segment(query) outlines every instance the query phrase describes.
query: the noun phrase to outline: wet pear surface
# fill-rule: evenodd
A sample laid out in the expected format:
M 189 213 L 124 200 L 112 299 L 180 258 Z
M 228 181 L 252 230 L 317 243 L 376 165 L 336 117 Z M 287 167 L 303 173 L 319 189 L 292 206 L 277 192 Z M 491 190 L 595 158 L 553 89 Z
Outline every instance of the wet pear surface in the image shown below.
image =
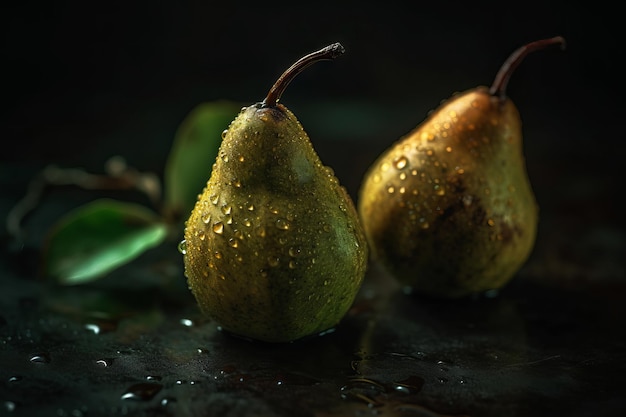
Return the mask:
M 330 168 L 324 166 L 315 152 L 306 133 L 293 114 L 282 105 L 275 108 L 263 108 L 259 105 L 245 108 L 224 133 L 224 138 L 210 178 L 186 224 L 185 233 L 185 271 L 191 289 L 202 309 L 226 329 L 241 336 L 272 342 L 287 342 L 328 330 L 335 326 L 351 305 L 363 279 L 367 260 L 367 245 L 352 201 Z
M 510 280 L 528 257 L 535 241 L 538 218 L 538 209 L 527 174 L 522 147 L 521 122 L 516 108 L 509 99 L 503 102 L 489 95 L 486 87 L 455 94 L 433 112 L 420 126 L 398 141 L 374 162 L 364 179 L 359 198 L 359 209 L 374 258 L 379 261 L 403 283 L 417 291 L 436 296 L 458 297 L 500 287 Z

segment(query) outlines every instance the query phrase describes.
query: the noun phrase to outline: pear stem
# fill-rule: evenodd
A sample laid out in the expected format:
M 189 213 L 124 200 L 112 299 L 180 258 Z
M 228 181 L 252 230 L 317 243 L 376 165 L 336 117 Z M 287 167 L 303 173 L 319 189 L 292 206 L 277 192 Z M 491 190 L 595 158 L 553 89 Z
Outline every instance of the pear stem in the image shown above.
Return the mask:
M 265 99 L 263 100 L 262 107 L 275 107 L 281 96 L 288 85 L 294 78 L 306 68 L 312 64 L 324 60 L 331 60 L 336 58 L 345 52 L 344 47 L 339 43 L 334 43 L 316 51 L 311 53 L 301 58 L 288 68 L 278 79 L 269 91 Z
M 517 67 L 528 54 L 537 50 L 543 49 L 549 46 L 559 44 L 561 45 L 561 49 L 565 49 L 565 39 L 560 36 L 556 36 L 556 37 L 535 41 L 522 46 L 512 53 L 499 70 L 489 91 L 492 96 L 499 96 L 500 100 L 504 100 L 506 96 L 506 88 L 512 74 Z

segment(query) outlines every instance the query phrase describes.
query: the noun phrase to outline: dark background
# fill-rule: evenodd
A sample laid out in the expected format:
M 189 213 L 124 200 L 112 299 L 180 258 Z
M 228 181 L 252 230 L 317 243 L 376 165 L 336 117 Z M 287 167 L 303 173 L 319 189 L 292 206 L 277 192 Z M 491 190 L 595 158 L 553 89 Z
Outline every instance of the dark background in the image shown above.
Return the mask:
M 620 163 L 624 144 L 620 118 L 623 110 L 622 48 L 617 10 L 600 4 L 471 2 L 419 2 L 414 5 L 315 3 L 257 3 L 195 1 L 187 2 L 159 1 L 151 2 L 106 2 L 88 5 L 80 2 L 20 3 L 2 6 L 3 58 L 4 66 L 1 163 L 35 166 L 51 163 L 100 169 L 109 156 L 119 154 L 141 170 L 161 171 L 177 125 L 197 103 L 224 98 L 247 104 L 261 100 L 278 76 L 297 58 L 333 42 L 342 42 L 347 52 L 334 62 L 317 64 L 300 75 L 284 94 L 282 102 L 292 109 L 308 131 L 324 163 L 331 165 L 353 195 L 364 171 L 378 153 L 419 123 L 440 101 L 455 92 L 490 83 L 501 64 L 519 45 L 560 34 L 568 40 L 565 52 L 552 48 L 529 55 L 513 76 L 507 91 L 520 110 L 524 125 L 531 176 L 542 193 L 540 171 L 555 176 L 579 175 L 578 163 L 595 167 L 598 175 L 613 175 Z
M 323 162 L 331 167 L 355 200 L 365 171 L 381 152 L 421 122 L 440 102 L 458 91 L 489 84 L 508 55 L 528 42 L 560 35 L 567 40 L 565 51 L 555 47 L 529 54 L 517 69 L 508 84 L 508 94 L 521 112 L 527 169 L 540 207 L 539 235 L 533 259 L 541 265 L 559 249 L 574 259 L 581 255 L 607 260 L 613 275 L 624 275 L 621 253 L 625 245 L 622 169 L 625 150 L 624 123 L 623 32 L 617 9 L 601 4 L 469 2 L 432 2 L 410 5 L 317 2 L 313 4 L 218 2 L 110 2 L 94 5 L 68 1 L 42 4 L 20 3 L 3 6 L 2 18 L 4 75 L 0 174 L 3 209 L 8 210 L 24 195 L 29 179 L 48 164 L 102 173 L 107 159 L 120 154 L 132 168 L 162 175 L 169 149 L 181 120 L 199 103 L 227 98 L 245 106 L 262 100 L 279 75 L 301 56 L 337 41 L 342 43 L 347 53 L 332 62 L 321 62 L 305 70 L 290 85 L 280 100 L 295 113 L 307 131 Z M 65 211 L 99 195 L 74 193 L 61 195 L 64 203 L 52 207 L 48 199 L 24 224 L 37 247 L 42 233 Z M 561 249 L 559 244 L 591 240 L 600 235 L 593 254 L 583 247 Z M 574 236 L 561 236 L 565 229 Z

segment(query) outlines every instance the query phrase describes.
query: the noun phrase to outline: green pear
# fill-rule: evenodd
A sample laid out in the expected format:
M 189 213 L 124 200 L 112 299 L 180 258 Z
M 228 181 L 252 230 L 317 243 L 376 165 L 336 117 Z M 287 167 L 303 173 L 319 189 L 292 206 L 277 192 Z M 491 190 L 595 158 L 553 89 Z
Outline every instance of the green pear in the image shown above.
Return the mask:
M 353 201 L 332 170 L 322 163 L 302 125 L 291 111 L 278 101 L 288 83 L 307 66 L 315 62 L 332 59 L 344 52 L 343 45 L 336 43 L 301 58 L 282 74 L 263 101 L 242 109 L 226 130 L 209 179 L 184 227 L 184 264 L 189 286 L 201 310 L 216 321 L 225 331 L 244 338 L 268 342 L 291 342 L 328 331 L 336 327 L 352 304 L 364 278 L 368 259 L 368 249 L 364 233 Z
M 505 94 L 506 85 L 513 71 L 528 53 L 555 44 L 565 45 L 562 37 L 556 37 L 530 43 L 516 50 L 503 65 L 490 88 L 482 86 L 455 94 L 431 113 L 427 119 L 381 154 L 365 174 L 358 197 L 358 210 L 366 235 L 373 260 L 377 262 L 411 292 L 439 298 L 459 298 L 503 287 L 518 271 L 530 255 L 534 246 L 538 224 L 538 206 L 528 177 L 523 150 L 521 122 L 517 108 Z

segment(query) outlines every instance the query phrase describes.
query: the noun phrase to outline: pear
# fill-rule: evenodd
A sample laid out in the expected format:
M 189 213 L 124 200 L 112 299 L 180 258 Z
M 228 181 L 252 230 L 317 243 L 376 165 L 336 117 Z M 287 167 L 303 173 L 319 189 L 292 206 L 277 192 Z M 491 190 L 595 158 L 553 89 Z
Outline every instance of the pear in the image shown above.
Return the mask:
M 363 280 L 368 260 L 368 250 L 364 233 L 353 201 L 332 170 L 322 163 L 302 125 L 291 111 L 278 101 L 289 82 L 306 67 L 315 62 L 333 59 L 344 52 L 343 45 L 335 43 L 301 58 L 282 74 L 263 101 L 243 108 L 226 130 L 208 181 L 185 224 L 183 247 L 185 273 L 189 287 L 202 311 L 211 318 L 226 332 L 250 340 L 274 343 L 290 342 L 331 331 L 336 327 L 353 302 Z
M 429 114 L 423 122 L 384 151 L 366 171 L 358 195 L 358 210 L 367 238 L 372 259 L 399 282 L 408 292 L 438 298 L 459 298 L 499 289 L 509 282 L 527 260 L 534 246 L 538 224 L 538 206 L 529 180 L 523 151 L 520 115 L 515 105 L 504 93 L 512 72 L 528 53 L 555 44 L 565 45 L 562 36 L 533 42 L 518 48 L 504 63 L 490 88 L 480 86 L 454 95 Z

